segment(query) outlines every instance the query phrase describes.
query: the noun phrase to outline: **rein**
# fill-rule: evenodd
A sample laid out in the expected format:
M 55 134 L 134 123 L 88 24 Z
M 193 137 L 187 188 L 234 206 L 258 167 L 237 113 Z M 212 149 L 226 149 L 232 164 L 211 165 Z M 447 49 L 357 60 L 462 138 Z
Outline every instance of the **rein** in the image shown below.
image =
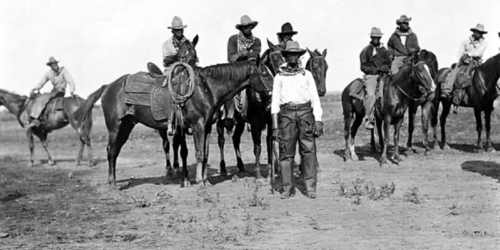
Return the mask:
M 430 92 L 430 88 L 426 86 L 424 86 L 426 90 L 426 93 L 422 94 L 423 95 L 419 98 L 416 98 L 411 96 L 405 91 L 397 84 L 395 84 L 395 85 L 400 92 L 411 100 L 416 102 L 420 102 L 426 99 L 428 95 Z M 413 78 L 415 74 L 415 67 L 421 64 L 425 64 L 425 62 L 424 61 L 420 61 L 415 64 L 412 65 L 412 71 L 410 77 Z

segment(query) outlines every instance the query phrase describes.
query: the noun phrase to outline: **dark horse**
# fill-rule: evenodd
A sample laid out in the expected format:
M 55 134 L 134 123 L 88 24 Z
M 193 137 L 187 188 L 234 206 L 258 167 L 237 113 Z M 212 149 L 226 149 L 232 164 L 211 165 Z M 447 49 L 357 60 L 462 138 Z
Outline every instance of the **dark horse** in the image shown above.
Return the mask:
M 387 147 L 389 140 L 389 125 L 395 125 L 394 139 L 395 151 L 395 159 L 400 161 L 398 145 L 400 128 L 407 108 L 411 100 L 418 100 L 431 92 L 433 81 L 424 61 L 413 64 L 418 61 L 416 54 L 410 58 L 408 58 L 403 66 L 397 74 L 392 76 L 384 76 L 381 80 L 383 83 L 383 98 L 376 101 L 375 108 L 376 123 L 379 135 L 379 143 L 382 148 L 382 156 L 381 163 L 386 164 L 386 158 Z M 342 104 L 344 116 L 346 148 L 344 154 L 344 160 L 358 160 L 357 156 L 354 149 L 354 140 L 358 129 L 361 124 L 365 113 L 362 100 L 355 98 L 350 95 L 351 89 L 357 81 L 361 81 L 361 79 L 356 79 L 345 88 L 342 94 Z M 370 142 L 372 150 L 376 151 L 374 132 L 372 129 Z M 384 124 L 384 131 L 380 128 Z M 354 122 L 351 121 L 354 117 Z
M 446 119 L 449 113 L 452 104 L 459 106 L 473 108 L 476 122 L 476 130 L 478 135 L 477 140 L 477 145 L 481 150 L 494 151 L 490 140 L 491 118 L 491 114 L 493 110 L 493 102 L 500 94 L 500 87 L 498 82 L 500 77 L 500 54 L 488 59 L 475 70 L 472 80 L 472 85 L 465 89 L 466 98 L 460 103 L 455 103 L 449 98 L 445 98 L 441 97 L 441 87 L 451 70 L 450 68 L 446 68 L 440 69 L 436 78 L 437 87 L 435 107 L 432 114 L 433 118 L 437 120 L 439 101 L 443 106 L 442 112 L 439 119 L 441 126 L 441 141 L 444 149 L 450 149 L 447 142 L 445 129 L 446 123 Z M 486 144 L 484 149 L 481 141 L 482 125 L 481 114 L 484 111 L 485 115 Z M 434 125 L 434 131 L 437 124 L 436 121 Z
M 247 97 L 248 109 L 245 117 L 239 112 L 235 115 L 236 125 L 234 132 L 232 136 L 233 144 L 237 160 L 237 165 L 239 172 L 245 172 L 244 165 L 241 157 L 240 146 L 241 138 L 246 123 L 250 124 L 250 130 L 254 146 L 255 165 L 256 177 L 261 179 L 262 175 L 260 169 L 260 157 L 262 149 L 261 142 L 262 131 L 267 128 L 266 142 L 268 157 L 268 165 L 267 170 L 270 172 L 272 148 L 271 144 L 272 122 L 270 108 L 271 97 L 263 96 L 260 98 L 257 97 L 258 94 L 252 89 L 247 89 Z M 322 54 L 318 51 L 312 51 L 308 50 L 310 55 L 306 65 L 306 69 L 312 72 L 314 78 L 316 83 L 319 95 L 324 96 L 326 92 L 326 72 L 328 68 L 325 58 L 326 54 L 326 49 Z M 285 62 L 282 56 L 279 48 L 275 46 L 268 40 L 269 49 L 264 52 L 262 62 L 274 77 L 277 74 L 280 66 Z M 226 165 L 224 158 L 224 122 L 220 120 L 217 123 L 218 141 L 220 152 L 220 167 L 221 175 L 227 175 Z
M 30 150 L 30 163 L 32 167 L 34 164 L 34 147 L 33 134 L 39 138 L 48 156 L 48 163 L 53 166 L 55 163 L 48 148 L 47 138 L 47 134 L 54 130 L 62 128 L 69 124 L 77 131 L 81 143 L 81 147 L 76 160 L 78 165 L 80 163 L 85 145 L 88 145 L 89 166 L 92 166 L 92 153 L 90 137 L 89 138 L 92 126 L 91 114 L 89 114 L 89 119 L 82 123 L 76 122 L 73 118 L 73 114 L 84 100 L 84 99 L 76 96 L 72 97 L 63 98 L 62 103 L 62 111 L 54 111 L 50 108 L 54 100 L 49 103 L 41 115 L 43 117 L 49 117 L 37 127 L 31 128 L 26 131 Z M 22 96 L 0 89 L 0 105 L 4 105 L 12 114 L 16 115 L 21 126 L 24 128 L 25 122 L 29 118 L 24 111 L 27 105 L 27 96 Z
M 195 83 L 193 95 L 185 102 L 182 112 L 186 125 L 192 128 L 195 145 L 197 163 L 196 182 L 200 185 L 209 185 L 207 173 L 205 167 L 208 156 L 209 133 L 214 120 L 215 111 L 224 102 L 246 87 L 250 86 L 259 92 L 263 92 L 265 88 L 260 77 L 260 69 L 256 66 L 249 63 L 239 63 L 235 64 L 222 64 L 203 68 L 193 67 Z M 170 124 L 167 120 L 159 121 L 154 120 L 151 114 L 151 108 L 146 106 L 135 106 L 135 112 L 131 115 L 125 115 L 126 107 L 123 88 L 128 75 L 124 75 L 110 85 L 105 85 L 89 96 L 88 100 L 84 103 L 75 116 L 79 120 L 84 120 L 96 101 L 102 96 L 102 106 L 109 134 L 108 153 L 109 168 L 108 181 L 114 187 L 116 179 L 115 171 L 117 158 L 121 148 L 127 140 L 130 133 L 136 123 L 141 123 L 149 127 L 159 130 L 164 141 L 163 145 L 166 153 L 168 152 L 168 139 L 165 132 Z M 188 176 L 187 165 L 183 165 L 183 187 L 191 186 Z M 180 82 L 186 82 L 190 76 L 186 74 L 178 74 Z M 183 141 L 186 135 L 182 132 Z

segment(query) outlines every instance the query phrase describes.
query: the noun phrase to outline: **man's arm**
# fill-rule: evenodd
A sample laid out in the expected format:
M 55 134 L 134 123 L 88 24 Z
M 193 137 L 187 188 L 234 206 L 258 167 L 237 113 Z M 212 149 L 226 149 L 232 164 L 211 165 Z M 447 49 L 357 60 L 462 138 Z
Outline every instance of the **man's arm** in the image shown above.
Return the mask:
M 366 47 L 360 54 L 360 63 L 361 67 L 360 67 L 362 72 L 369 75 L 374 75 L 378 73 L 378 69 L 371 63 L 370 59 L 371 55 L 369 55 L 368 50 Z
M 236 62 L 237 60 L 240 56 L 238 52 L 237 45 L 237 37 L 235 36 L 231 36 L 228 41 L 227 49 L 228 57 L 228 62 Z
M 39 90 L 44 87 L 44 86 L 47 82 L 48 80 L 49 82 L 49 76 L 48 78 L 47 73 L 45 73 L 42 78 L 36 86 L 35 86 L 33 90 Z
M 323 111 L 321 105 L 320 99 L 318 94 L 316 84 L 314 79 L 312 75 L 313 74 L 309 72 L 307 73 L 306 74 L 306 78 L 308 83 L 309 89 L 309 93 L 311 97 L 311 99 L 313 110 L 313 114 L 315 118 L 315 121 L 322 121 L 322 117 Z
M 258 58 L 256 57 L 260 56 L 261 48 L 261 42 L 259 38 L 256 38 L 254 43 L 251 48 L 251 50 L 248 55 L 249 58 Z
M 462 41 L 459 47 L 457 55 L 458 60 L 460 61 L 462 57 L 466 52 L 465 51 L 467 41 Z
M 410 52 L 419 52 L 420 50 L 420 48 L 417 35 L 414 32 L 412 36 L 414 41 L 413 42 L 413 46 L 414 47 L 410 48 Z
M 280 102 L 282 87 L 281 76 L 277 75 L 274 79 L 273 86 L 272 98 L 271 103 L 271 114 L 278 114 L 280 110 Z
M 66 68 L 64 68 L 62 74 L 63 72 L 63 77 L 66 82 L 69 86 L 69 88 L 71 95 L 73 95 L 75 90 L 75 83 L 72 77 L 69 72 Z

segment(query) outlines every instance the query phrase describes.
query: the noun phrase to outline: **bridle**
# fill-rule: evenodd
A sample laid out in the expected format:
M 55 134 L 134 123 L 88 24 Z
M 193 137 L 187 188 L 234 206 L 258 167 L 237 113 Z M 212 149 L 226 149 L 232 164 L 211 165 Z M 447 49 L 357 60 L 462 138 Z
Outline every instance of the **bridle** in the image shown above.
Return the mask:
M 432 91 L 432 89 L 431 88 L 420 83 L 420 79 L 419 81 L 419 86 L 424 88 L 425 89 L 425 93 L 423 93 L 421 97 L 418 98 L 410 96 L 409 94 L 402 89 L 399 85 L 395 84 L 395 85 L 400 92 L 411 100 L 418 102 L 425 100 L 427 97 Z M 424 64 L 425 66 L 426 62 L 424 61 L 420 61 L 415 64 L 412 64 L 412 70 L 410 76 L 412 82 L 416 75 L 415 70 L 418 66 Z M 433 77 L 431 76 L 430 76 L 431 78 Z
M 265 81 L 264 77 L 260 71 L 260 68 L 259 70 L 259 76 L 262 83 L 266 92 L 270 96 L 272 96 L 272 92 L 271 88 L 267 85 L 266 80 Z M 267 72 L 268 76 L 269 77 L 274 80 L 274 78 L 269 69 L 266 65 L 262 64 L 260 66 L 265 68 L 263 69 Z

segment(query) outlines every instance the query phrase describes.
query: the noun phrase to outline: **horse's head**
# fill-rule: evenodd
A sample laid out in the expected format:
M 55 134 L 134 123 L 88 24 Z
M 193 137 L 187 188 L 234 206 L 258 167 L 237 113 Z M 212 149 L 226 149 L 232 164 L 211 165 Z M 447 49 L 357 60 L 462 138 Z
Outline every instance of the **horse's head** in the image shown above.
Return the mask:
M 306 65 L 306 69 L 310 71 L 314 78 L 317 88 L 318 93 L 320 97 L 324 96 L 326 93 L 326 73 L 328 69 L 328 65 L 325 59 L 327 52 L 326 48 L 321 54 L 318 50 L 312 51 L 307 49 L 309 53 L 310 57 Z
M 198 35 L 196 35 L 192 41 L 193 42 L 191 42 L 187 40 L 181 45 L 178 51 L 177 56 L 180 62 L 183 62 L 189 64 L 190 66 L 194 66 L 197 64 L 198 60 L 197 54 L 195 48 L 198 42 Z
M 266 96 L 270 97 L 272 94 L 274 78 L 271 72 L 267 66 L 261 63 L 260 57 L 257 57 L 256 63 L 252 67 L 250 74 L 251 75 L 249 80 L 251 88 L 260 93 L 264 93 Z
M 269 52 L 265 62 L 264 63 L 269 69 L 273 75 L 276 75 L 280 66 L 281 65 L 285 63 L 285 59 L 283 57 L 281 53 L 281 48 L 272 44 L 268 39 L 267 41 L 269 48 Z
M 420 92 L 425 95 L 429 94 L 435 90 L 436 86 L 433 79 L 431 72 L 428 65 L 427 65 L 425 61 L 419 61 L 415 64 L 413 64 L 412 68 L 412 72 L 411 76 L 412 82 L 417 83 L 419 88 Z

